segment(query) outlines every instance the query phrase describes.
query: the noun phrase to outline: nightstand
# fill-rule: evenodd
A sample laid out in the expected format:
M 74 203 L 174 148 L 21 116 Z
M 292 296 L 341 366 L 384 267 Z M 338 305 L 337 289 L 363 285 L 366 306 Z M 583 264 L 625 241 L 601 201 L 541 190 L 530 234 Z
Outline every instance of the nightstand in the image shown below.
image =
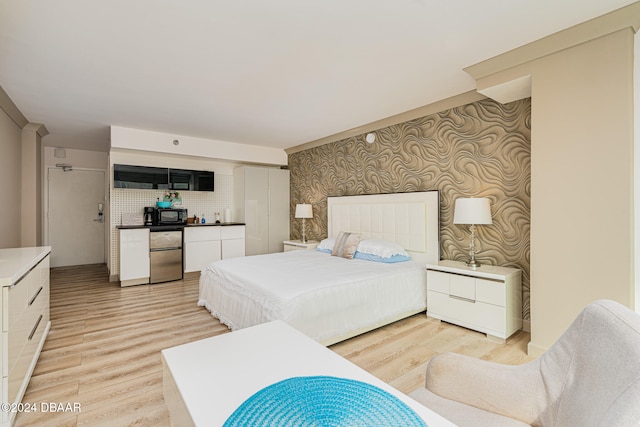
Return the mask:
M 464 262 L 452 261 L 441 261 L 437 264 L 427 264 L 427 316 L 486 333 L 488 338 L 497 338 L 501 343 L 522 327 L 522 304 L 521 269 L 483 265 L 476 269 L 468 268 Z
M 301 250 L 315 250 L 320 241 L 308 240 L 304 243 L 300 240 L 287 240 L 283 242 L 284 246 L 284 252 L 290 251 Z

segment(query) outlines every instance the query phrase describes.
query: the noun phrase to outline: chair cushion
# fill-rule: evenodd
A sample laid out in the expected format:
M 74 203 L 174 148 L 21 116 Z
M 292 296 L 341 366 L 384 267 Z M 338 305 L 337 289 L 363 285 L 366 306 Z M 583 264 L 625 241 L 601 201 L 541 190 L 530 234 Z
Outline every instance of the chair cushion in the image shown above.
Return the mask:
M 539 358 L 541 379 L 539 385 L 543 392 L 538 421 L 541 425 L 559 427 L 570 425 L 591 426 L 614 425 L 637 425 L 640 420 L 640 329 L 640 316 L 618 303 L 603 300 L 591 304 L 585 308 L 563 335 L 549 350 Z
M 461 427 L 469 426 L 478 427 L 530 427 L 529 425 L 514 419 L 480 409 L 461 403 L 441 397 L 424 388 L 420 388 L 408 394 L 410 397 Z

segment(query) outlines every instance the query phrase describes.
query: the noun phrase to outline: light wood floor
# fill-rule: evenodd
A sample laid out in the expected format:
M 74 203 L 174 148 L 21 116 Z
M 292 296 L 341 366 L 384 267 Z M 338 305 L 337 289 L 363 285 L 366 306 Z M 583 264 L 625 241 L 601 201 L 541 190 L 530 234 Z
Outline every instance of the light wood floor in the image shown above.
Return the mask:
M 198 278 L 194 277 L 176 282 L 120 288 L 118 284 L 109 282 L 106 267 L 102 265 L 54 268 L 51 272 L 51 330 L 23 400 L 41 407 L 41 403 L 80 403 L 82 412 L 21 413 L 17 415 L 16 426 L 169 426 L 169 417 L 162 393 L 162 369 L 160 355 L 162 349 L 229 332 L 227 328 L 210 315 L 206 309 L 197 306 Z M 530 336 L 522 331 L 501 345 L 488 340 L 482 334 L 455 326 L 430 320 L 420 314 L 332 346 L 334 351 L 402 391 L 409 392 L 422 385 L 426 363 L 437 353 L 452 351 L 502 363 L 517 364 L 527 361 L 526 348 Z

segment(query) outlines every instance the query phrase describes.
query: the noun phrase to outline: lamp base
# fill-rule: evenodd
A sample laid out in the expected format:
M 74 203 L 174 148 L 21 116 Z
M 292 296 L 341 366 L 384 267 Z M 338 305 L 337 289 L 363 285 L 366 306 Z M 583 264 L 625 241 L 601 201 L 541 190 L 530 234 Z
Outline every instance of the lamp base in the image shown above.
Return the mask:
M 476 269 L 482 266 L 482 264 L 481 264 L 474 259 L 468 260 L 470 261 L 465 262 L 466 266 L 473 269 Z
M 301 242 L 304 244 L 306 244 L 306 237 L 305 222 L 305 218 L 302 218 L 302 237 Z

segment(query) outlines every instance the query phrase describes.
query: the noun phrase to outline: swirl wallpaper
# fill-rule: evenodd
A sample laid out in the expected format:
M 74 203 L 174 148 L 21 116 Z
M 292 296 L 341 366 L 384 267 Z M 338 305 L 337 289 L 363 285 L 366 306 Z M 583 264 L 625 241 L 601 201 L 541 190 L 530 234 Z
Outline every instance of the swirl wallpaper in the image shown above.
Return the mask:
M 486 98 L 480 101 L 377 130 L 375 143 L 366 143 L 364 134 L 290 154 L 289 163 L 291 182 L 291 212 L 295 211 L 295 203 L 312 203 L 315 217 L 306 222 L 307 238 L 318 240 L 327 237 L 327 196 L 335 196 L 440 190 L 440 222 L 441 254 L 443 259 L 467 260 L 470 235 L 468 225 L 453 225 L 453 209 L 457 197 L 489 197 L 494 224 L 476 227 L 479 241 L 477 259 L 483 263 L 521 268 L 523 275 L 523 319 L 529 319 L 529 295 L 531 168 L 531 101 L 526 99 L 504 105 Z M 301 221 L 291 217 L 291 239 L 301 239 Z

